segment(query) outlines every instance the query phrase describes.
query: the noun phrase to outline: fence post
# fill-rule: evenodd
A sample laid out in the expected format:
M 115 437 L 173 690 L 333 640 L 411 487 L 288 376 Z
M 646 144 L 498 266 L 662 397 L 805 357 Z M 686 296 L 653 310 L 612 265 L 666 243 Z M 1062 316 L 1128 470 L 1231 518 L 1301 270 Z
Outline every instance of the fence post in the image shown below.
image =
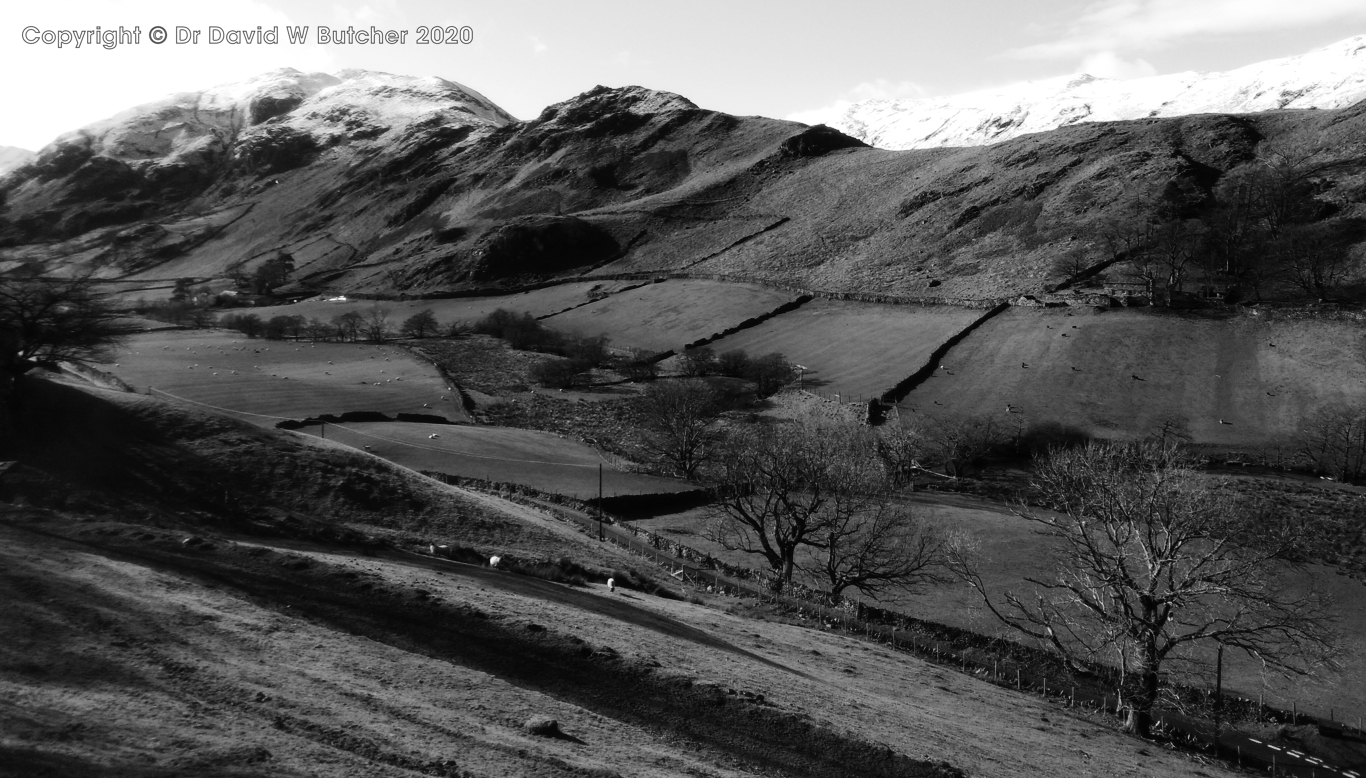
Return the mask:
M 1020 668 L 1017 667 L 1017 691 L 1021 690 L 1021 673 Z

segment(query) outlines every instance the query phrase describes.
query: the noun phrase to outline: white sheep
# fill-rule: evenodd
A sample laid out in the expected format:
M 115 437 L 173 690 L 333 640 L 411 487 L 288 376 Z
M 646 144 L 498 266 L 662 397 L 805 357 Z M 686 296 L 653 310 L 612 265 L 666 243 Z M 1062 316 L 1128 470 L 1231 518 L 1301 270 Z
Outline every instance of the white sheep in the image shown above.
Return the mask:
M 492 555 L 489 560 L 489 566 L 495 569 L 499 567 L 501 561 L 501 557 L 497 555 Z
M 607 587 L 610 593 L 615 591 L 615 583 L 614 578 L 609 578 L 607 581 Z

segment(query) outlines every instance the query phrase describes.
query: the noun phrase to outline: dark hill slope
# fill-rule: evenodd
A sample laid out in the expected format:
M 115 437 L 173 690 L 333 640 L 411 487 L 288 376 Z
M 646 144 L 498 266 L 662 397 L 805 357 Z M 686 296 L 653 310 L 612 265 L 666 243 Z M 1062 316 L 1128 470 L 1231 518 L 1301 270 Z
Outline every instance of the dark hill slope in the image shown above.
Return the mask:
M 794 282 L 824 289 L 957 297 L 1001 297 L 1034 292 L 1061 279 L 1050 267 L 1063 250 L 1094 241 L 1098 224 L 1155 209 L 1192 217 L 1208 211 L 1216 185 L 1231 170 L 1252 165 L 1269 148 L 1323 148 L 1338 163 L 1318 175 L 1316 195 L 1334 219 L 1359 215 L 1366 195 L 1362 174 L 1363 107 L 1243 116 L 1199 116 L 1073 126 L 988 147 L 898 152 L 875 150 L 827 128 L 707 111 L 676 95 L 643 89 L 598 87 L 521 123 L 460 125 L 436 119 L 407 126 L 377 144 L 367 136 L 329 136 L 331 145 L 293 159 L 287 139 L 253 136 L 259 158 L 288 158 L 289 165 L 224 168 L 200 193 L 180 199 L 131 198 L 121 212 L 117 165 L 89 159 L 73 170 L 62 166 L 63 147 L 49 147 L 38 162 L 0 181 L 7 198 L 0 234 L 11 246 L 0 255 L 0 271 L 23 263 L 46 270 L 65 264 L 95 266 L 104 277 L 205 277 L 246 269 L 284 249 L 295 255 L 295 283 L 303 288 L 387 292 L 483 287 L 588 272 L 689 270 Z M 81 232 L 83 210 L 114 226 Z

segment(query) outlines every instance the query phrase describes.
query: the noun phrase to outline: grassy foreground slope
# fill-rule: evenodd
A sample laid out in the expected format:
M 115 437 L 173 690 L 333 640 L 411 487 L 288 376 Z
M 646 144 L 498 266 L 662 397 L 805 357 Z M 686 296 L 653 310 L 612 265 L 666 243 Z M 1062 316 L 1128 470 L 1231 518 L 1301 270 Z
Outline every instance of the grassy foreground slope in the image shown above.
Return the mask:
M 1052 706 L 844 637 L 742 618 L 693 604 L 594 586 L 581 589 L 314 536 L 282 539 L 285 522 L 267 523 L 251 499 L 279 505 L 316 524 L 402 539 L 421 534 L 527 554 L 542 548 L 600 566 L 630 563 L 535 511 L 436 484 L 367 455 L 298 436 L 186 411 L 141 396 L 34 382 L 21 466 L 6 479 L 0 526 L 0 775 L 236 776 L 365 774 L 386 776 L 951 775 L 955 764 L 973 775 L 1221 775 L 1223 770 L 1140 744 Z M 566 738 L 535 738 L 520 726 L 536 714 L 556 718 Z M 207 495 L 214 479 L 232 484 L 236 505 L 222 507 Z
M 1310 320 L 1260 320 L 1254 317 L 1216 318 L 1134 310 L 1112 310 L 1099 314 L 1013 308 L 990 320 L 949 351 L 943 362 L 945 367 L 911 393 L 901 407 L 928 414 L 1006 414 L 1029 425 L 1051 422 L 1099 437 L 1133 437 L 1148 434 L 1169 418 L 1186 425 L 1195 443 L 1252 448 L 1292 437 L 1306 417 L 1329 403 L 1366 401 L 1366 330 L 1354 323 Z

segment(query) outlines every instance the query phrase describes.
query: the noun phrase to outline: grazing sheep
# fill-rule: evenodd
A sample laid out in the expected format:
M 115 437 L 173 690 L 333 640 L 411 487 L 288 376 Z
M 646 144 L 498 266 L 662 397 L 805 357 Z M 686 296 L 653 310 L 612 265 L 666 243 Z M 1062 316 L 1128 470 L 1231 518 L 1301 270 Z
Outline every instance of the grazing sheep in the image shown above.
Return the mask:
M 498 568 L 501 562 L 501 557 L 497 555 L 492 555 L 489 560 L 489 566 L 492 568 Z
M 609 578 L 607 581 L 607 587 L 610 593 L 615 591 L 615 582 L 614 578 Z

